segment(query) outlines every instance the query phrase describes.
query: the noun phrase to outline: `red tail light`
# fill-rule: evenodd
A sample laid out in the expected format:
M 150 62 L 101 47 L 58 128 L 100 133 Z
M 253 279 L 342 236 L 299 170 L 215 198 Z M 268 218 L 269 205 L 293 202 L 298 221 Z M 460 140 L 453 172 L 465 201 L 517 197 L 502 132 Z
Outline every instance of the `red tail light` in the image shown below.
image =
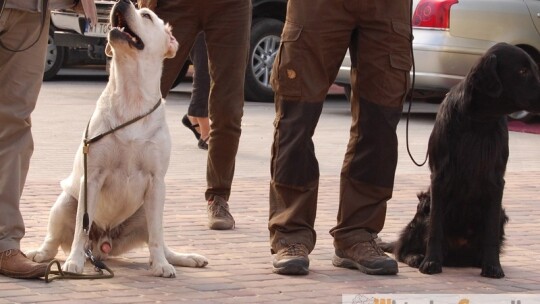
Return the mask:
M 445 29 L 449 28 L 450 11 L 450 7 L 454 4 L 458 3 L 458 0 L 420 0 L 417 6 L 413 15 L 413 26 L 418 27 L 424 27 Z

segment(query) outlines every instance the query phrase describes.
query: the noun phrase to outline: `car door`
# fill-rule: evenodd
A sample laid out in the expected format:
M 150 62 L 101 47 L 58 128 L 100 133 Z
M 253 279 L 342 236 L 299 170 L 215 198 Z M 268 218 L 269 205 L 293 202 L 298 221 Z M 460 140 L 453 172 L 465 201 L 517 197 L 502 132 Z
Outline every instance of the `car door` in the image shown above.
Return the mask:
M 525 2 L 529 10 L 532 19 L 537 31 L 540 33 L 540 0 L 525 0 Z

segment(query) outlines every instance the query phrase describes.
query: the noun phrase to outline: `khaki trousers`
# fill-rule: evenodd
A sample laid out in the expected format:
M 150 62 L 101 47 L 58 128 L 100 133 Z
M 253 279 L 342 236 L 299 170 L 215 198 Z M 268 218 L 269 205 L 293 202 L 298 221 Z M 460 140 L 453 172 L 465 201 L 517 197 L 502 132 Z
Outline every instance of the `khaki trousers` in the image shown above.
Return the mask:
M 208 186 L 205 194 L 206 200 L 212 200 L 215 194 L 228 200 L 230 194 L 235 166 L 235 162 L 241 131 L 241 119 L 243 115 L 244 93 L 244 79 L 248 56 L 251 18 L 251 0 L 166 0 L 158 1 L 155 13 L 173 26 L 173 34 L 179 42 L 180 47 L 175 57 L 165 61 L 161 87 L 163 96 L 167 96 L 186 59 L 198 33 L 204 31 L 207 45 L 211 83 L 208 109 L 211 122 L 207 166 L 207 182 Z
M 336 225 L 330 232 L 334 239 L 334 247 L 345 248 L 356 243 L 373 239 L 383 227 L 386 214 L 386 204 L 392 195 L 397 157 L 397 144 L 396 127 L 400 118 L 403 104 L 409 85 L 409 73 L 411 66 L 411 53 L 410 0 L 290 0 L 288 4 L 287 19 L 282 35 L 280 50 L 273 68 L 272 84 L 276 94 L 275 100 L 276 110 L 274 140 L 272 148 L 269 227 L 271 248 L 274 252 L 292 243 L 304 243 L 310 251 L 314 248 L 316 240 L 314 225 L 316 215 L 319 171 L 312 138 L 321 113 L 326 93 L 333 82 L 346 52 L 349 47 L 352 62 L 351 81 L 352 88 L 351 107 L 352 118 L 350 137 L 341 172 L 339 206 Z
M 7 47 L 13 49 L 22 49 L 28 47 L 39 37 L 35 45 L 22 52 L 12 52 L 0 47 L 0 252 L 10 249 L 20 249 L 20 241 L 25 232 L 24 222 L 19 208 L 19 204 L 26 178 L 33 149 L 33 144 L 30 115 L 34 109 L 41 86 L 43 77 L 49 26 L 49 17 L 47 13 L 44 27 L 40 37 L 41 19 L 41 14 L 11 9 L 5 9 L 0 18 L 0 40 Z

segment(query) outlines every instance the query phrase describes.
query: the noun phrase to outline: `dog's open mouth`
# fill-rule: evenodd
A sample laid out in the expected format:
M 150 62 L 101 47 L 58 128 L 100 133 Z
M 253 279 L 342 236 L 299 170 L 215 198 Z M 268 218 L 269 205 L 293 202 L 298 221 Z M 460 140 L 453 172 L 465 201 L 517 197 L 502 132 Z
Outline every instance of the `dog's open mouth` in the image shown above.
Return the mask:
M 113 14 L 111 20 L 111 24 L 113 28 L 111 30 L 111 35 L 115 35 L 117 38 L 121 38 L 127 41 L 129 45 L 134 47 L 139 50 L 144 49 L 144 44 L 138 35 L 133 32 L 123 14 L 121 10 L 116 10 Z

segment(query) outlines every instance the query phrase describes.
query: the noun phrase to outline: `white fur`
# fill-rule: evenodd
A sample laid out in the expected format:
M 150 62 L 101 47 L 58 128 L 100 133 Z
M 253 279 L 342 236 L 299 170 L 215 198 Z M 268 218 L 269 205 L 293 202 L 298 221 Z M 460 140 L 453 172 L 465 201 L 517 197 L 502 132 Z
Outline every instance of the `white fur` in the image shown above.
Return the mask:
M 162 225 L 165 194 L 164 177 L 168 167 L 171 147 L 169 131 L 165 119 L 164 102 L 153 113 L 135 123 L 117 131 L 90 145 L 88 157 L 88 212 L 90 221 L 98 233 L 98 238 L 89 243 L 97 259 L 106 259 L 108 255 L 119 255 L 146 242 L 149 248 L 151 271 L 156 276 L 175 277 L 175 269 L 172 265 L 195 267 L 204 267 L 207 263 L 206 257 L 196 254 L 179 254 L 168 249 L 164 243 Z M 132 4 L 121 3 L 123 9 L 113 9 L 111 20 L 120 12 L 128 26 L 144 43 L 144 49 L 139 50 L 125 40 L 110 34 L 107 52 L 112 58 L 109 81 L 98 101 L 89 126 L 89 138 L 105 132 L 131 119 L 147 112 L 161 99 L 160 86 L 163 59 L 174 56 L 179 46 L 172 35 L 170 27 L 148 9 L 137 10 Z M 62 192 L 50 212 L 47 237 L 38 250 L 27 253 L 28 257 L 38 262 L 49 260 L 56 256 L 59 246 L 70 253 L 62 268 L 66 271 L 82 273 L 86 258 L 84 252 L 88 237 L 83 231 L 82 222 L 84 210 L 83 195 L 83 156 L 81 143 L 76 155 L 71 175 L 62 182 Z M 106 254 L 99 247 L 105 242 L 112 244 L 112 250 Z

